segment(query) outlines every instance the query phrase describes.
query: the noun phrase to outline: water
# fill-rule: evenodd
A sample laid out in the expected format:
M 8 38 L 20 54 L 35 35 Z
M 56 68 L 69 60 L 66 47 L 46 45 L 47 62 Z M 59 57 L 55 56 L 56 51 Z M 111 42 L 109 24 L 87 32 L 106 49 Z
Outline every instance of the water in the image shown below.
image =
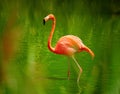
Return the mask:
M 54 1 L 35 0 L 31 1 L 23 0 L 12 0 L 11 2 L 8 0 L 0 1 L 0 34 L 1 38 L 0 45 L 1 56 L 0 69 L 0 94 L 120 94 L 120 77 L 119 75 L 120 71 L 119 67 L 120 47 L 120 15 L 119 11 L 120 7 L 120 2 L 116 0 L 92 0 L 94 1 L 86 0 L 78 0 L 74 1 L 68 0 L 58 1 L 52 0 Z M 85 45 L 92 49 L 95 54 L 94 60 L 92 60 L 89 54 L 85 52 L 80 53 L 75 55 L 76 58 L 83 70 L 80 80 L 79 88 L 76 81 L 77 79 L 78 71 L 76 66 L 73 60 L 64 56 L 54 54 L 48 50 L 47 46 L 47 42 L 48 38 L 51 28 L 51 21 L 47 22 L 45 26 L 42 23 L 44 17 L 50 13 L 52 13 L 55 15 L 57 22 L 55 31 L 52 42 L 52 46 L 54 46 L 60 37 L 68 34 L 72 34 L 77 36 L 81 38 Z M 67 79 L 68 66 L 68 62 L 70 62 L 70 80 Z

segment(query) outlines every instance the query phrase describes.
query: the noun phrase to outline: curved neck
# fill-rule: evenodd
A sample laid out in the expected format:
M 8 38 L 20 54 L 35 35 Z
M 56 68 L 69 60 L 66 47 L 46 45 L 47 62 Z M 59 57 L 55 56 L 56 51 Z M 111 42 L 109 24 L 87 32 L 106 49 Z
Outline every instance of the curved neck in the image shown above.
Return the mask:
M 52 21 L 52 26 L 50 34 L 48 40 L 48 47 L 50 51 L 54 52 L 55 50 L 51 45 L 51 43 L 53 35 L 55 29 L 56 21 L 55 17 L 50 18 Z

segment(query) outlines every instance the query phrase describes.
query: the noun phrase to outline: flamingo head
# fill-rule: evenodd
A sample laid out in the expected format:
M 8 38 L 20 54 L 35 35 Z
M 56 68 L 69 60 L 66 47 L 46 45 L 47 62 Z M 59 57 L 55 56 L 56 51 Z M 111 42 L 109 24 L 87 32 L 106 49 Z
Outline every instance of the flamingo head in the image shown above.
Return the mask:
M 45 25 L 46 21 L 47 21 L 51 19 L 51 20 L 55 20 L 55 18 L 53 14 L 50 14 L 46 16 L 43 20 L 43 24 Z

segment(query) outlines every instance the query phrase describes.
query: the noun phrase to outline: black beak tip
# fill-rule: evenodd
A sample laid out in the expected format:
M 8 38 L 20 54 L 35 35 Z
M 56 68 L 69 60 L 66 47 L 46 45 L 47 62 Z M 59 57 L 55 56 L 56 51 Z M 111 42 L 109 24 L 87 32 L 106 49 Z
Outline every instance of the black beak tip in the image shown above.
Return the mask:
M 45 19 L 43 19 L 43 25 L 45 25 Z

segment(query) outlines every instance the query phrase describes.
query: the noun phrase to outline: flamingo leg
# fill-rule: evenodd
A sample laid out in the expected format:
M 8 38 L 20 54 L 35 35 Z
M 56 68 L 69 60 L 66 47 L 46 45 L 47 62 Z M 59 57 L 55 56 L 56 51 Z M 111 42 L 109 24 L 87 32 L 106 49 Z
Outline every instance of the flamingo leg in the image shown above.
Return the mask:
M 79 69 L 79 75 L 78 73 L 77 83 L 79 83 L 79 80 L 82 73 L 82 69 L 78 62 L 77 61 L 73 55 L 72 58 L 75 62 Z
M 68 59 L 68 81 L 70 78 L 70 67 L 69 56 Z

